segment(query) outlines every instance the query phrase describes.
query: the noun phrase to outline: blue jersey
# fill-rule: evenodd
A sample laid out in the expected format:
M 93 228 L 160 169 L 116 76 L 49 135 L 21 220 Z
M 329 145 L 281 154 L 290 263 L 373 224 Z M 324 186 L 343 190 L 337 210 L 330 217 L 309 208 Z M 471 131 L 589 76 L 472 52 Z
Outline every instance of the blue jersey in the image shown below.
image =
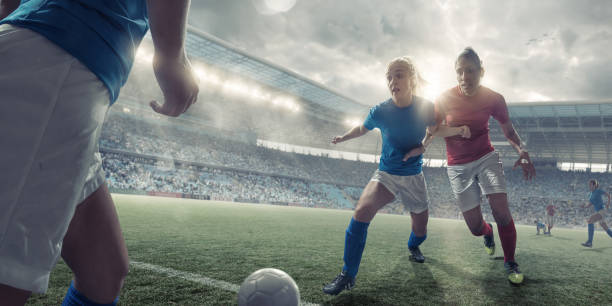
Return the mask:
M 598 188 L 589 193 L 589 199 L 590 203 L 592 203 L 594 208 L 596 212 L 604 208 L 604 202 L 602 198 L 605 193 L 604 191 Z
M 125 83 L 133 63 L 135 51 L 148 29 L 148 20 L 146 4 L 146 0 L 70 0 L 22 0 L 20 6 L 0 23 L 7 23 L 32 30 L 42 35 L 66 51 L 80 61 L 96 75 L 109 90 L 111 104 L 117 99 L 120 89 Z
M 419 97 L 414 97 L 412 105 L 405 107 L 399 107 L 390 99 L 382 103 L 371 108 L 369 114 L 364 123 L 365 127 L 370 130 L 376 128 L 380 128 L 382 139 L 382 149 L 379 166 L 379 170 L 387 172 L 394 175 L 406 176 L 418 174 L 422 171 L 422 155 L 415 156 L 403 162 L 404 155 L 414 148 L 420 146 L 426 132 L 426 127 L 435 124 L 434 111 L 434 107 L 432 103 Z

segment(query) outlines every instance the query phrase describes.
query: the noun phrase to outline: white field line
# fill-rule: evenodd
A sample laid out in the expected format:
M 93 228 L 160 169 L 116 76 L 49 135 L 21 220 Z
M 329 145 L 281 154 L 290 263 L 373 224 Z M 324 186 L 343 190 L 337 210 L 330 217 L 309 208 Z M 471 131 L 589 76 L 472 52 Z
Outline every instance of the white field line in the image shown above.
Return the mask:
M 240 286 L 227 282 L 210 278 L 205 276 L 194 273 L 176 270 L 169 268 L 152 264 L 142 262 L 134 261 L 129 262 L 132 266 L 137 268 L 155 272 L 160 274 L 164 274 L 170 277 L 175 277 L 209 286 L 233 292 L 238 293 Z M 318 304 L 302 301 L 300 301 L 300 305 L 307 306 L 316 306 L 320 304 Z

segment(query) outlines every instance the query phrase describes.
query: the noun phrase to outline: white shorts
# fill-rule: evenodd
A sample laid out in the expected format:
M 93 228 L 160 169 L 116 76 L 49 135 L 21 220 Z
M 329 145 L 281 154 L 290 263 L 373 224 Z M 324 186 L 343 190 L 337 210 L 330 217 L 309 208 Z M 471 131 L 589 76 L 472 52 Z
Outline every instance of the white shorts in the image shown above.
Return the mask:
M 7 25 L 0 25 L 0 132 L 0 279 L 0 283 L 37 293 L 45 293 L 50 272 L 60 256 L 62 241 L 77 205 L 102 185 L 104 180 L 98 148 L 98 141 L 103 122 L 109 106 L 109 92 L 100 80 L 87 68 L 65 51 L 33 31 Z
M 554 225 L 554 216 L 548 215 L 547 213 L 546 218 L 546 224 L 550 226 Z
M 456 198 L 460 210 L 464 212 L 474 208 L 480 205 L 482 194 L 486 195 L 500 193 L 506 193 L 506 186 L 502 163 L 497 152 L 494 151 L 489 153 L 477 160 L 465 164 L 448 166 L 447 171 L 451 187 Z
M 418 174 L 409 176 L 400 176 L 390 174 L 384 171 L 376 170 L 371 180 L 383 184 L 403 205 L 407 211 L 418 214 L 423 212 L 428 209 L 428 203 L 429 203 L 425 179 L 422 172 Z

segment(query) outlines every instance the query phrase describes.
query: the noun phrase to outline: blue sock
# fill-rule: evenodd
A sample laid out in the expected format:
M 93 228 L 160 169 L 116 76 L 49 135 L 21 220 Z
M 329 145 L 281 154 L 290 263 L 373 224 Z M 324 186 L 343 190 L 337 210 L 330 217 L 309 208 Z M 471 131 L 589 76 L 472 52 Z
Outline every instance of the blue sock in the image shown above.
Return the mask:
M 594 224 L 588 224 L 588 238 L 587 243 L 592 243 L 593 238 L 594 234 Z
M 367 230 L 369 223 L 360 222 L 352 218 L 346 231 L 345 239 L 344 258 L 343 256 L 344 262 L 343 271 L 345 271 L 348 276 L 355 277 L 358 271 L 363 251 L 365 246 L 367 234 Z
M 612 237 L 612 229 L 608 228 L 606 231 L 609 236 Z
M 427 236 L 425 233 L 425 235 L 421 237 L 417 237 L 414 233 L 415 232 L 411 232 L 408 242 L 408 248 L 415 248 L 419 246 L 426 240 Z
M 74 288 L 73 282 L 71 282 L 70 286 L 62 303 L 62 306 L 113 306 L 117 305 L 118 297 L 110 304 L 101 304 L 93 302 L 88 299 Z

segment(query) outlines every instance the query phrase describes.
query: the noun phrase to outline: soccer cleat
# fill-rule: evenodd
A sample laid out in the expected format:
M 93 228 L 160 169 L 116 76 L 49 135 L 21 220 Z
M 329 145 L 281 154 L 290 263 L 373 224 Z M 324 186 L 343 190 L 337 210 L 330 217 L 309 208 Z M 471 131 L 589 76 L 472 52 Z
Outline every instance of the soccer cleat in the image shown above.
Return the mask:
M 510 283 L 514 285 L 518 285 L 522 283 L 524 279 L 523 275 L 520 271 L 517 263 L 512 261 L 504 262 L 504 266 L 508 275 L 508 279 Z
M 488 255 L 493 255 L 495 252 L 495 245 L 493 231 L 491 235 L 492 236 L 488 236 L 484 235 L 484 243 L 485 249 Z M 489 223 L 488 225 L 492 228 L 492 225 Z
M 409 248 L 409 250 L 411 254 L 409 257 L 409 260 L 412 261 L 420 263 L 422 263 L 425 261 L 425 257 L 424 256 L 420 250 L 419 247 L 414 247 L 416 248 Z
M 584 242 L 586 243 L 581 243 L 582 246 L 592 248 L 592 243 L 590 242 Z
M 323 287 L 323 292 L 330 295 L 335 295 L 339 294 L 342 290 L 350 290 L 354 287 L 355 283 L 355 278 L 347 275 L 345 271 L 341 272 L 335 279 L 328 284 Z

